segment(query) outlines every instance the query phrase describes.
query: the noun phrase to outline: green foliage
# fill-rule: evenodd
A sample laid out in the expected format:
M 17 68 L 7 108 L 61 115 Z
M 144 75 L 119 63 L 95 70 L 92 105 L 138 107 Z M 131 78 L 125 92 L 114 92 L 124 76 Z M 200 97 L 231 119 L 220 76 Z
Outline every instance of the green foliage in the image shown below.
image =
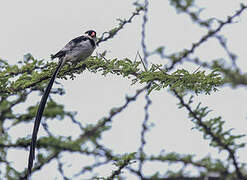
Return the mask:
M 171 74 L 169 74 L 160 68 L 162 65 L 154 65 L 147 71 L 143 71 L 141 68 L 141 62 L 134 62 L 128 59 L 120 60 L 115 59 L 111 60 L 107 60 L 102 58 L 93 57 L 84 62 L 80 63 L 76 65 L 66 65 L 61 71 L 58 76 L 59 78 L 63 78 L 67 79 L 68 75 L 71 79 L 75 78 L 74 73 L 80 73 L 84 70 L 82 67 L 86 65 L 89 71 L 96 73 L 97 72 L 101 72 L 103 76 L 109 73 L 123 76 L 129 78 L 133 75 L 132 84 L 139 82 L 141 84 L 146 83 L 151 83 L 151 87 L 149 91 L 150 93 L 153 90 L 160 90 L 164 88 L 169 87 L 172 89 L 179 89 L 182 91 L 192 91 L 197 94 L 203 92 L 208 94 L 213 90 L 217 90 L 217 87 L 221 85 L 222 81 L 220 75 L 217 71 L 213 71 L 207 75 L 204 71 L 198 71 L 194 73 L 190 73 L 184 69 L 177 70 Z M 55 67 L 55 63 L 47 63 L 45 67 L 39 67 L 38 64 L 43 64 L 43 60 L 37 61 L 33 57 L 26 61 L 21 62 L 22 66 L 20 68 L 16 66 L 5 65 L 4 71 L 0 74 L 4 79 L 1 85 L 0 93 L 3 95 L 11 94 L 15 94 L 19 91 L 29 88 L 39 89 L 44 86 L 44 85 L 51 75 L 52 71 Z M 11 81 L 11 79 L 15 76 L 18 79 Z
M 194 0 L 169 0 L 171 5 L 175 6 L 175 7 L 178 12 L 183 11 L 187 11 L 188 9 L 189 8 L 193 6 L 194 4 Z
M 212 90 L 216 91 L 218 86 L 222 85 L 222 81 L 219 75 L 220 74 L 215 71 L 214 71 L 207 75 L 206 76 L 205 71 L 199 71 L 195 73 L 190 73 L 186 70 L 184 69 L 178 70 L 174 72 L 170 75 L 160 69 L 160 65 L 158 66 L 153 64 L 149 71 L 145 72 L 143 72 L 138 76 L 140 84 L 144 82 L 147 83 L 151 82 L 150 92 L 153 90 L 159 90 L 166 87 L 170 86 L 170 89 L 176 89 L 180 91 L 185 91 L 189 90 L 194 92 L 197 94 L 203 92 L 207 94 L 209 94 Z
M 212 141 L 210 141 L 210 145 L 214 147 L 219 147 L 221 151 L 227 147 L 235 151 L 235 150 L 245 146 L 246 145 L 242 143 L 240 144 L 236 144 L 236 140 L 240 138 L 246 136 L 244 135 L 232 135 L 232 130 L 234 129 L 224 130 L 223 126 L 225 122 L 223 121 L 221 117 L 219 117 L 211 118 L 207 120 L 203 120 L 204 117 L 205 119 L 210 111 L 207 107 L 201 107 L 201 103 L 200 102 L 192 112 L 190 112 L 189 116 L 195 124 L 195 129 L 197 129 L 203 133 L 203 135 L 204 139 L 208 139 Z M 192 98 L 194 97 L 191 96 L 189 104 L 193 102 Z
M 130 161 L 135 159 L 136 157 L 136 152 L 132 152 L 134 153 L 126 154 L 122 155 L 118 157 L 114 157 L 115 162 L 114 165 L 116 165 L 118 167 L 125 166 L 131 163 L 130 162 Z

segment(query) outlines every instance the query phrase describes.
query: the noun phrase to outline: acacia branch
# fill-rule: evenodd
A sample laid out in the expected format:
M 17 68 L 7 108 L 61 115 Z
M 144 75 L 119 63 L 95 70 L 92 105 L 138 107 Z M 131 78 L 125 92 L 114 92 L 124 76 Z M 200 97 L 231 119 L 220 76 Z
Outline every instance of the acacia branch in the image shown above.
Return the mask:
M 209 38 L 214 37 L 214 35 L 221 31 L 224 26 L 228 24 L 231 24 L 234 19 L 239 16 L 247 9 L 247 5 L 244 5 L 242 4 L 240 9 L 236 11 L 233 15 L 228 17 L 226 21 L 220 21 L 220 25 L 214 30 L 209 30 L 209 32 L 205 35 L 197 42 L 193 43 L 191 49 L 187 50 L 187 49 L 182 52 L 181 56 L 180 56 L 177 58 L 173 59 L 172 63 L 168 68 L 167 66 L 167 70 L 170 70 L 174 68 L 176 64 L 180 62 L 185 58 L 187 57 L 194 52 L 196 48 L 197 48 L 202 44 L 208 40 Z M 173 56 L 175 55 L 170 55 Z
M 212 129 L 204 123 L 201 117 L 199 117 L 197 113 L 185 102 L 183 98 L 178 92 L 174 90 L 175 91 L 173 91 L 175 95 L 179 100 L 182 106 L 186 108 L 191 116 L 197 121 L 198 125 L 204 129 L 205 133 L 206 134 L 210 136 L 214 142 L 218 143 L 217 144 L 228 152 L 230 159 L 234 160 L 233 161 L 233 164 L 236 170 L 237 177 L 240 179 L 245 180 L 247 179 L 247 178 L 243 176 L 242 172 L 240 170 L 239 165 L 237 161 L 234 149 L 231 149 L 229 145 L 223 142 L 221 138 L 215 134 L 214 134 Z

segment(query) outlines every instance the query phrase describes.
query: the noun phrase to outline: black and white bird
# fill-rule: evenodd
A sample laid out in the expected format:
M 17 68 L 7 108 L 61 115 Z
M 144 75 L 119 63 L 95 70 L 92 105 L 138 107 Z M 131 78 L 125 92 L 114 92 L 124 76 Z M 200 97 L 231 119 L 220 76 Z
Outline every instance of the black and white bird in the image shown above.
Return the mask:
M 84 35 L 78 37 L 72 40 L 64 46 L 61 50 L 51 57 L 52 59 L 57 58 L 59 58 L 59 63 L 50 80 L 39 105 L 35 120 L 32 136 L 30 147 L 29 157 L 28 164 L 28 178 L 31 174 L 32 168 L 35 155 L 35 148 L 37 137 L 38 131 L 40 124 L 42 116 L 46 103 L 48 97 L 56 77 L 59 71 L 63 66 L 66 62 L 72 62 L 73 64 L 84 60 L 91 55 L 96 47 L 96 32 L 93 30 L 88 30 L 90 31 L 86 31 Z

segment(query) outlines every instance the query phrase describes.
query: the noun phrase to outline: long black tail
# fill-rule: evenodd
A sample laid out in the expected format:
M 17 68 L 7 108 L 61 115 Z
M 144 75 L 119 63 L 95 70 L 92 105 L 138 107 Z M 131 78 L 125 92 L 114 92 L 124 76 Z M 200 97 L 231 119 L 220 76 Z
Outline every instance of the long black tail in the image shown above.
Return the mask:
M 47 100 L 49 94 L 55 80 L 57 74 L 62 66 L 63 63 L 62 60 L 60 60 L 58 66 L 52 76 L 46 89 L 39 105 L 35 120 L 32 136 L 31 142 L 29 155 L 28 168 L 28 178 L 31 174 L 33 163 L 33 161 L 35 157 L 35 149 L 37 137 L 38 132 L 41 120 L 43 113 Z

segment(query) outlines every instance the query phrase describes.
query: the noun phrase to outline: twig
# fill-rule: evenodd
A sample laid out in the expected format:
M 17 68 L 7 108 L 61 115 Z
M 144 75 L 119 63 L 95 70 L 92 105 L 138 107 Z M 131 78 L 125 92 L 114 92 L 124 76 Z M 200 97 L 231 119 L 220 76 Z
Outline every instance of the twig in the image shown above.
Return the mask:
M 185 51 L 181 57 L 175 61 L 173 61 L 171 65 L 166 69 L 170 70 L 173 69 L 176 64 L 180 62 L 185 58 L 194 52 L 197 47 L 198 47 L 205 42 L 210 38 L 212 37 L 220 31 L 225 25 L 230 24 L 232 23 L 233 19 L 240 15 L 246 8 L 247 10 L 247 6 L 243 5 L 240 6 L 242 7 L 231 16 L 229 16 L 227 20 L 223 22 L 221 22 L 219 26 L 215 30 L 211 30 L 205 35 L 197 42 L 192 45 L 191 49 Z
M 141 39 L 141 43 L 144 56 L 143 59 L 146 67 L 148 67 L 148 63 L 147 60 L 148 54 L 146 45 L 145 41 L 146 35 L 146 27 L 148 19 L 147 16 L 148 11 L 148 7 L 149 3 L 148 0 L 145 0 L 144 10 L 143 21 L 142 26 Z
M 144 10 L 143 8 L 139 7 L 140 8 L 136 8 L 136 12 L 135 10 L 130 17 L 126 20 L 121 21 L 118 27 L 115 28 L 107 32 L 104 32 L 100 38 L 98 39 L 97 44 L 98 46 L 99 44 L 100 43 L 106 41 L 109 39 L 113 38 L 118 32 L 119 31 L 127 24 L 132 22 L 132 20 L 135 16 L 139 15 L 140 12 Z M 108 36 L 104 37 L 105 34 L 108 34 Z

